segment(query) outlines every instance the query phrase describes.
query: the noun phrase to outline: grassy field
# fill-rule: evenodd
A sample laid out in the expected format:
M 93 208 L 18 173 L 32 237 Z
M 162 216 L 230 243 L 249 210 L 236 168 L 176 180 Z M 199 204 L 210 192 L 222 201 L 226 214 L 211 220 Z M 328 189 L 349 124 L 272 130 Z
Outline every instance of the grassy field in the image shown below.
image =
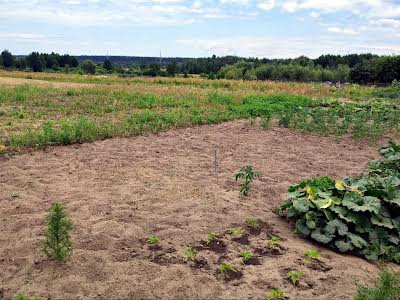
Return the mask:
M 338 89 L 321 84 L 219 80 L 215 81 L 197 78 L 129 78 L 87 76 L 72 74 L 9 72 L 2 71 L 0 75 L 0 153 L 13 152 L 28 148 L 42 148 L 48 145 L 77 143 L 119 136 L 128 136 L 159 132 L 166 129 L 186 126 L 217 123 L 242 118 L 250 118 L 254 124 L 256 117 L 261 117 L 260 125 L 267 127 L 272 120 L 277 120 L 279 125 L 324 134 L 342 135 L 351 131 L 354 137 L 375 139 L 387 131 L 399 131 L 399 91 L 389 88 L 379 88 L 351 85 Z

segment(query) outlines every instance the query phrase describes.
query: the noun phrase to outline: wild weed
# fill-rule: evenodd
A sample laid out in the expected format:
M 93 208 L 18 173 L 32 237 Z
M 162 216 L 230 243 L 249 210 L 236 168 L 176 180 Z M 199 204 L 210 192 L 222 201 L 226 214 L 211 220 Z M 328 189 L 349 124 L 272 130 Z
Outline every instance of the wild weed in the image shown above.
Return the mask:
M 217 233 L 213 232 L 209 232 L 207 235 L 207 239 L 206 241 L 207 245 L 211 244 L 216 241 L 218 240 L 218 236 Z
M 196 261 L 196 257 L 198 252 L 195 248 L 190 247 L 185 249 L 184 248 L 183 253 L 186 259 L 186 261 Z
M 272 236 L 271 238 L 266 241 L 267 246 L 273 249 L 276 249 L 280 247 L 280 243 L 281 239 L 280 238 L 276 236 Z
M 238 271 L 237 269 L 233 267 L 230 263 L 222 263 L 220 266 L 220 270 L 222 274 L 229 278 L 233 273 L 237 273 Z
M 259 227 L 259 226 L 257 218 L 251 217 L 247 217 L 249 218 L 246 218 L 245 222 L 247 226 L 254 229 L 258 229 Z
M 244 233 L 244 229 L 241 227 L 237 227 L 235 228 L 231 228 L 227 230 L 228 234 L 229 234 L 236 238 L 240 238 L 243 237 Z

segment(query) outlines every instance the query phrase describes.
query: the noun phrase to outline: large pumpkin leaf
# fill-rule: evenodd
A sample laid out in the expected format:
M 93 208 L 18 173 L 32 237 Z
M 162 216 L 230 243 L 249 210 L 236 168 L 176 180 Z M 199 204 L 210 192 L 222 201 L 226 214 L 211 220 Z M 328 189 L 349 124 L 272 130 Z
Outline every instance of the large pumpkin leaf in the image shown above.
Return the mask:
M 376 215 L 373 215 L 371 218 L 372 225 L 373 224 L 377 226 L 385 227 L 390 229 L 394 229 L 395 227 L 392 222 L 391 219 L 380 214 Z
M 334 236 L 331 234 L 330 234 L 324 230 L 318 229 L 316 229 L 311 232 L 311 237 L 315 240 L 324 244 L 326 244 L 332 241 Z
M 295 198 L 297 199 L 293 199 L 293 208 L 297 210 L 299 212 L 304 213 L 308 211 L 309 209 L 310 208 L 306 198 Z
M 300 219 L 296 221 L 296 231 L 304 236 L 306 236 L 310 235 L 311 231 L 309 227 L 307 225 L 305 220 L 304 219 Z
M 366 246 L 368 246 L 368 242 L 364 240 L 364 239 L 357 235 L 356 234 L 348 233 L 347 236 L 348 236 L 350 240 L 353 245 L 354 246 L 358 248 L 362 248 Z
M 311 201 L 319 210 L 321 209 L 325 209 L 330 207 L 333 203 L 333 202 L 332 198 L 319 198 L 315 199 L 311 199 Z
M 358 214 L 352 211 L 351 211 L 345 207 L 341 206 L 331 206 L 330 209 L 336 213 L 337 213 L 340 218 L 348 222 L 350 222 L 356 224 L 361 223 L 360 218 Z
M 329 233 L 333 235 L 337 233 L 342 236 L 346 235 L 348 232 L 348 226 L 344 223 L 341 221 L 337 219 L 330 221 L 327 223 L 326 230 Z
M 338 240 L 335 242 L 335 246 L 339 249 L 340 252 L 347 252 L 353 250 L 354 248 L 351 242 L 350 241 L 341 239 L 342 240 Z
M 379 199 L 375 197 L 370 196 L 366 196 L 362 197 L 359 193 L 355 192 L 349 192 L 347 193 L 346 193 L 342 202 L 343 205 L 352 210 L 357 212 L 361 211 L 362 212 L 369 211 L 378 214 L 381 206 L 381 203 Z

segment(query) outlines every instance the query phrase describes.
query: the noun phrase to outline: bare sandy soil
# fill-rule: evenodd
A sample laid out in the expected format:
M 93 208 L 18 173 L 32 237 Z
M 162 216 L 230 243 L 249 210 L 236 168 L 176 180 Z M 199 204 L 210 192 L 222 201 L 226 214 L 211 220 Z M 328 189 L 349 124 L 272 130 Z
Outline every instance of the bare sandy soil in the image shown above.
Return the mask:
M 289 185 L 311 176 L 328 175 L 336 178 L 361 173 L 366 167 L 367 162 L 377 156 L 377 147 L 345 138 L 339 140 L 300 134 L 286 129 L 276 128 L 265 130 L 249 126 L 247 121 L 236 121 L 218 125 L 181 129 L 150 136 L 101 141 L 89 144 L 52 148 L 46 151 L 11 157 L 0 161 L 0 298 L 8 299 L 12 295 L 19 292 L 48 299 L 263 299 L 270 288 L 282 288 L 291 299 L 351 299 L 356 290 L 354 280 L 369 283 L 378 270 L 377 266 L 360 258 L 336 253 L 295 236 L 288 223 L 270 211 L 281 202 Z M 63 264 L 48 260 L 39 250 L 43 239 L 45 215 L 55 199 L 64 203 L 74 224 L 73 236 L 74 250 L 69 260 Z M 233 174 L 245 164 L 252 164 L 262 175 L 253 185 L 248 197 L 239 195 L 239 184 L 234 181 Z M 224 232 L 230 227 L 243 225 L 247 216 L 258 217 L 263 223 L 260 233 L 247 231 L 247 238 L 235 242 Z M 226 281 L 217 271 L 220 262 L 233 262 L 240 270 L 240 274 Z M 224 247 L 202 248 L 200 242 L 211 230 L 221 234 Z M 199 246 L 199 263 L 185 263 L 182 257 L 182 249 L 189 246 Z M 317 248 L 322 252 L 321 262 L 306 264 L 303 259 L 304 251 Z M 273 234 L 282 237 L 282 249 L 270 252 L 263 242 Z M 237 254 L 245 249 L 257 254 L 257 258 L 251 265 L 241 266 Z M 292 286 L 286 278 L 288 270 L 300 270 L 305 274 L 298 286 Z M 145 244 L 145 239 L 153 233 L 161 237 L 160 249 L 153 251 Z M 218 170 L 214 172 L 214 148 L 218 154 Z

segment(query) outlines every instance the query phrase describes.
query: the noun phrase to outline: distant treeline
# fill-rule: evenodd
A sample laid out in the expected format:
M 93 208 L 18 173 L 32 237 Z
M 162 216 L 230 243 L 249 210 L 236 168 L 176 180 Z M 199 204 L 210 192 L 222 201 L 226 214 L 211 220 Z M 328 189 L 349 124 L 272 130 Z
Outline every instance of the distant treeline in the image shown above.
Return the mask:
M 235 56 L 218 57 L 214 55 L 207 58 L 171 58 L 149 57 L 105 56 L 73 56 L 66 54 L 62 55 L 55 53 L 50 54 L 34 52 L 26 56 L 13 56 L 9 51 L 5 50 L 0 55 L 0 68 L 30 69 L 36 72 L 46 71 L 65 72 L 75 72 L 91 74 L 100 74 L 115 73 L 127 76 L 187 76 L 195 74 L 212 79 L 272 80 L 287 81 L 314 82 L 332 81 L 349 82 L 364 84 L 388 84 L 395 80 L 400 80 L 400 56 L 379 56 L 371 54 L 329 55 L 323 55 L 313 60 L 304 56 L 293 59 L 244 58 Z

